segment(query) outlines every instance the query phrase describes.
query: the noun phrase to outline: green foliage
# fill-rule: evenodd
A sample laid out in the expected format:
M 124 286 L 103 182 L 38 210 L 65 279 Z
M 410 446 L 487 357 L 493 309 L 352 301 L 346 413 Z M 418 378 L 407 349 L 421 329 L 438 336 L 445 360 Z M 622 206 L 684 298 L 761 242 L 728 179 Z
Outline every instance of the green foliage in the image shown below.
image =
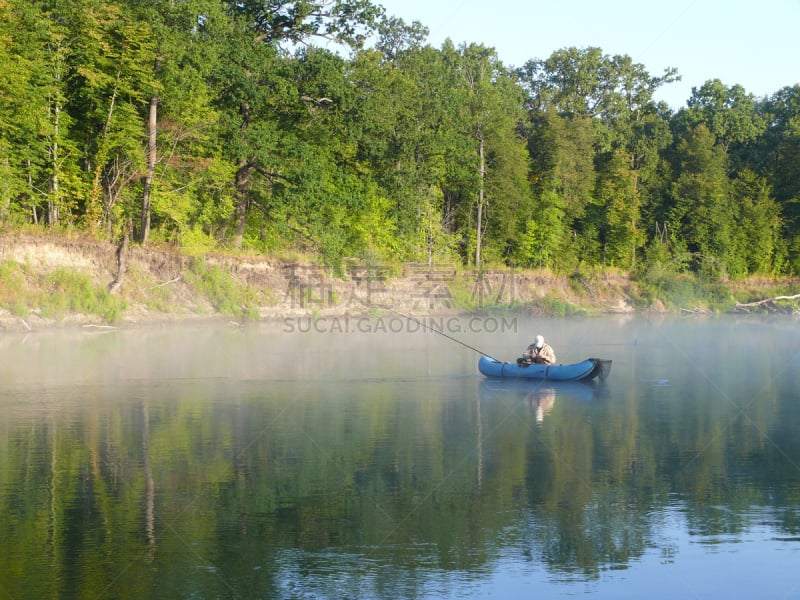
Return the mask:
M 124 231 L 176 245 L 192 256 L 223 248 L 309 255 L 340 273 L 343 259 L 452 261 L 549 268 L 564 273 L 583 263 L 645 272 L 656 229 L 668 225 L 667 256 L 658 259 L 709 280 L 800 272 L 800 204 L 797 199 L 800 146 L 800 87 L 785 88 L 763 102 L 741 89 L 713 79 L 694 92 L 686 108 L 673 115 L 653 94 L 676 77 L 674 68 L 654 77 L 628 55 L 605 55 L 600 48 L 565 48 L 511 71 L 491 49 L 476 43 L 429 45 L 424 25 L 382 18 L 382 9 L 371 2 L 215 2 L 27 2 L 8 0 L 0 5 L 0 223 L 78 229 L 104 239 L 118 239 Z M 354 50 L 349 56 L 308 43 L 319 34 Z M 372 49 L 362 45 L 376 28 L 379 34 Z
M 213 237 L 201 230 L 199 226 L 194 226 L 192 229 L 183 231 L 177 234 L 173 240 L 179 242 L 183 250 L 188 256 L 197 257 L 201 256 L 208 252 L 213 251 L 216 247 L 216 242 Z
M 233 276 L 218 265 L 210 265 L 201 258 L 195 258 L 190 261 L 185 277 L 186 281 L 203 297 L 207 298 L 217 311 L 245 319 L 254 319 L 258 317 L 257 306 L 257 298 L 253 289 L 234 280 Z
M 628 154 L 621 150 L 617 150 L 613 153 L 596 190 L 596 196 L 592 212 L 596 220 L 602 246 L 603 264 L 630 270 L 634 268 L 637 251 L 641 248 L 645 240 L 641 225 L 640 196 L 636 187 L 637 173 L 629 168 Z
M 555 294 L 549 293 L 547 295 L 531 303 L 528 308 L 533 314 L 543 317 L 560 318 L 584 315 L 586 310 L 556 296 Z
M 716 281 L 707 281 L 687 273 L 680 273 L 653 266 L 644 275 L 637 280 L 637 296 L 634 300 L 636 305 L 640 308 L 652 308 L 658 303 L 670 310 L 710 310 L 714 312 L 725 312 L 732 309 L 736 301 L 729 284 Z
M 696 306 L 697 302 L 695 280 L 691 275 L 666 272 L 659 272 L 655 270 L 649 273 L 639 282 L 641 297 L 640 301 L 644 301 L 647 306 L 652 306 L 656 301 L 660 301 L 663 305 L 670 309 L 692 307 Z
M 28 309 L 38 310 L 43 318 L 59 319 L 73 313 L 98 316 L 108 323 L 117 323 L 127 304 L 120 298 L 109 293 L 105 288 L 97 287 L 89 276 L 66 268 L 60 268 L 48 274 L 43 275 L 32 273 L 24 265 L 11 261 L 0 262 L 0 305 L 6 308 L 15 315 L 25 317 L 28 313 Z
M 0 306 L 7 309 L 13 314 L 17 316 L 23 317 L 27 316 L 29 303 L 29 296 L 30 292 L 25 273 L 21 266 L 17 263 L 12 261 L 7 260 L 0 263 Z
M 727 152 L 733 143 L 740 143 L 754 140 L 765 131 L 766 123 L 764 118 L 757 113 L 754 96 L 747 93 L 740 85 L 726 86 L 718 79 L 708 81 L 698 89 L 693 90 L 692 96 L 687 102 L 686 121 L 691 128 L 703 123 L 717 139 L 722 147 Z
M 727 275 L 735 266 L 736 257 L 732 240 L 733 221 L 734 211 L 729 179 L 727 174 L 728 158 L 717 144 L 715 138 L 703 124 L 694 129 L 679 144 L 678 151 L 681 159 L 680 174 L 673 185 L 673 207 L 670 214 L 673 240 L 684 245 L 693 256 L 693 271 L 709 277 L 719 277 Z
M 726 312 L 732 309 L 736 302 L 729 284 L 722 282 L 713 281 L 709 282 L 701 282 L 699 290 L 711 310 L 715 312 Z
M 124 302 L 117 297 L 110 294 L 106 289 L 96 287 L 89 276 L 66 269 L 60 268 L 45 277 L 43 284 L 45 293 L 40 300 L 42 315 L 46 317 L 61 317 L 69 313 L 95 314 L 100 316 L 106 321 L 112 323 L 117 322 L 125 306 Z

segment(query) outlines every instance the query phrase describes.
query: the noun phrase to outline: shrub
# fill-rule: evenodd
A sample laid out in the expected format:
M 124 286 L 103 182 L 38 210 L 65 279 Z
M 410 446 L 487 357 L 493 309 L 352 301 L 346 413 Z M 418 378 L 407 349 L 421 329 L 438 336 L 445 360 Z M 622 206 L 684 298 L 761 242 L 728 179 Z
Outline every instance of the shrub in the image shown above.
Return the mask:
M 190 262 L 186 280 L 197 291 L 205 296 L 216 310 L 223 314 L 227 314 L 247 319 L 257 318 L 256 297 L 255 292 L 246 286 L 235 281 L 231 275 L 218 266 L 207 264 L 205 260 L 196 257 Z
M 39 299 L 39 306 L 44 317 L 60 318 L 69 313 L 79 313 L 91 315 L 98 315 L 106 321 L 112 323 L 118 322 L 125 307 L 124 301 L 108 292 L 105 288 L 95 286 L 88 276 L 69 269 L 60 268 L 44 276 L 41 288 L 43 293 Z

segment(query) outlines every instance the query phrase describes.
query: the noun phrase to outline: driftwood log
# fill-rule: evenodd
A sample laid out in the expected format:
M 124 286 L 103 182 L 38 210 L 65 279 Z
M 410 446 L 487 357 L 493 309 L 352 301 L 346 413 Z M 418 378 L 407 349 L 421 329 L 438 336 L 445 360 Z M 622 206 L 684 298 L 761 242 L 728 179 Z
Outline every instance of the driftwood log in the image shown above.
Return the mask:
M 800 300 L 800 294 L 794 294 L 796 295 L 784 296 L 779 296 L 746 303 L 736 303 L 735 310 L 742 310 L 747 311 L 748 308 L 753 307 L 764 307 L 776 310 L 782 310 L 777 306 L 777 302 L 782 301 Z

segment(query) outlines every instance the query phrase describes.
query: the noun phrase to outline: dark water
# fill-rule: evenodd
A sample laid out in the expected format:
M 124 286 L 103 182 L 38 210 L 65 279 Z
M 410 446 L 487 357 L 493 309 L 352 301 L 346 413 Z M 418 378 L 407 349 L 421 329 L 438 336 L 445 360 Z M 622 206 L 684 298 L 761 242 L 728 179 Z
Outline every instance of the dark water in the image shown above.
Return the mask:
M 477 353 L 440 336 L 384 323 L 350 328 L 330 320 L 311 330 L 300 322 L 237 328 L 216 326 L 0 337 L 0 598 L 498 598 L 584 596 L 599 598 L 800 598 L 800 321 L 788 319 L 611 319 L 523 322 L 436 322 L 456 338 L 499 358 L 513 359 L 538 332 L 544 333 L 564 363 L 598 355 L 615 361 L 605 385 L 490 382 L 477 375 Z

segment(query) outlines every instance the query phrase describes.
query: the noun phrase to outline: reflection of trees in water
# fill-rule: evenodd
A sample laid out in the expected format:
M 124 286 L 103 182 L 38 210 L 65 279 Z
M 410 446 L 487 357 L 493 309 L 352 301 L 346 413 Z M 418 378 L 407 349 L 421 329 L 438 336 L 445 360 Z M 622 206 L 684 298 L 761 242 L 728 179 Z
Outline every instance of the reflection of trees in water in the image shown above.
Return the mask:
M 531 516 L 527 537 L 531 553 L 557 571 L 575 572 L 594 577 L 603 568 L 626 565 L 631 559 L 641 556 L 652 543 L 653 526 L 649 515 L 658 507 L 658 498 L 667 496 L 654 480 L 640 474 L 634 475 L 630 463 L 620 464 L 626 452 L 621 446 L 607 452 L 597 446 L 597 431 L 584 412 L 568 410 L 553 419 L 561 419 L 557 426 L 542 430 L 542 435 L 528 439 L 526 485 Z
M 408 401 L 403 391 L 382 385 L 360 387 L 355 397 L 328 403 L 319 387 L 262 390 L 248 394 L 202 383 L 167 401 L 149 400 L 150 388 L 137 393 L 144 401 L 98 410 L 89 397 L 65 409 L 49 408 L 40 423 L 37 412 L 2 432 L 0 510 L 4 546 L 15 551 L 0 555 L 0 587 L 19 590 L 20 576 L 39 564 L 55 577 L 25 582 L 39 595 L 101 595 L 111 579 L 131 590 L 165 589 L 187 596 L 190 578 L 207 595 L 243 594 L 246 588 L 278 593 L 289 574 L 326 577 L 343 564 L 357 564 L 383 591 L 414 590 L 414 572 L 479 570 L 492 563 L 502 545 L 514 543 L 555 572 L 593 577 L 604 568 L 622 567 L 659 543 L 660 517 L 668 507 L 679 504 L 693 533 L 706 536 L 740 533 L 768 514 L 770 524 L 789 537 L 800 534 L 800 471 L 800 441 L 797 412 L 773 389 L 768 401 L 746 407 L 717 402 L 640 402 L 634 390 L 608 399 L 596 387 L 480 385 L 478 403 L 462 387 L 446 399 L 434 390 L 428 401 Z M 400 572 L 411 578 L 398 588 L 380 574 Z M 295 550 L 298 562 L 280 571 L 274 566 Z
M 718 382 L 686 382 L 693 390 L 674 390 L 670 397 L 692 401 L 662 402 L 639 402 L 635 396 L 610 398 L 609 402 L 579 405 L 559 401 L 559 407 L 536 436 L 528 437 L 526 488 L 530 498 L 531 524 L 528 530 L 530 551 L 557 570 L 596 574 L 598 569 L 624 565 L 654 546 L 661 546 L 664 556 L 675 552 L 669 539 L 659 540 L 664 515 L 676 508 L 683 515 L 692 536 L 738 536 L 753 526 L 766 524 L 793 537 L 800 531 L 800 515 L 795 508 L 800 500 L 800 470 L 795 467 L 800 456 L 800 438 L 796 435 L 798 415 L 796 406 L 780 421 L 776 416 L 785 411 L 788 398 L 773 388 L 771 401 L 746 404 L 746 412 L 729 398 L 742 397 Z M 722 393 L 726 401 L 713 401 Z

